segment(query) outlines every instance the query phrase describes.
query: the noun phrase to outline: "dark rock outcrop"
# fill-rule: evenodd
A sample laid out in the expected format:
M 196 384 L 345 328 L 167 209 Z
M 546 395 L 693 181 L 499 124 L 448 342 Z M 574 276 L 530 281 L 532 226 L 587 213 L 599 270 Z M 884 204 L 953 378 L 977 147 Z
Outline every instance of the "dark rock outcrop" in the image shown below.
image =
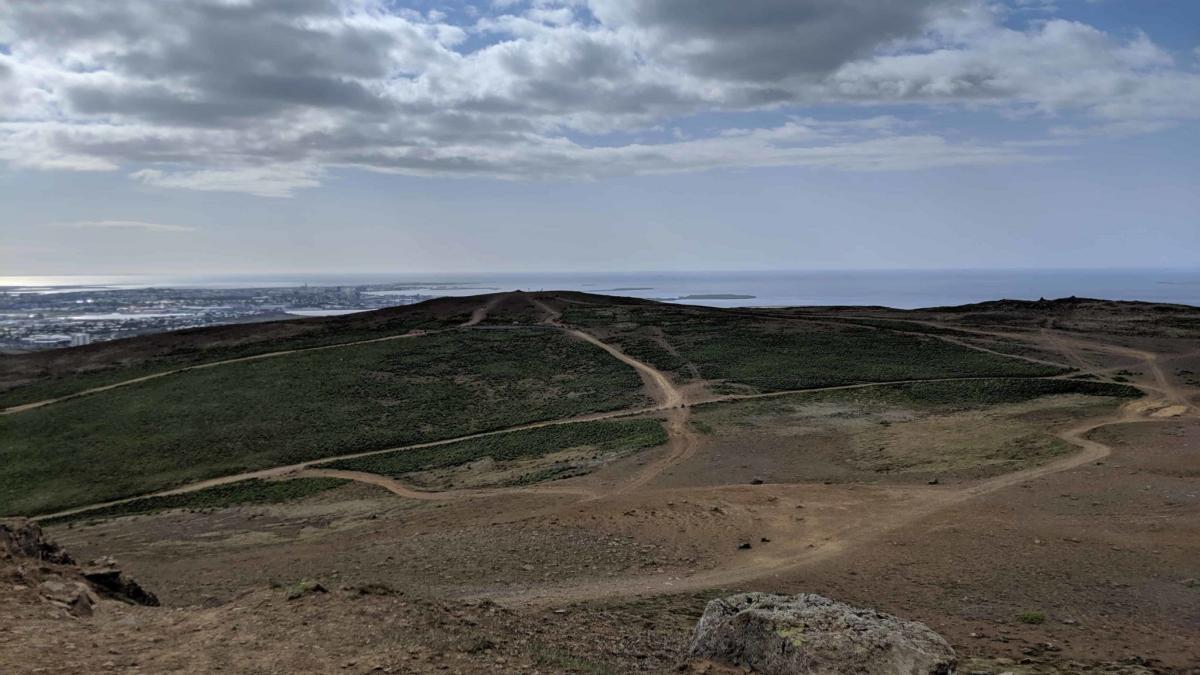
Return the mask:
M 82 576 L 92 587 L 98 593 L 106 597 L 132 604 L 137 604 L 149 606 L 156 606 L 160 604 L 156 596 L 143 588 L 135 581 L 124 574 L 121 570 L 111 563 L 103 566 L 90 566 L 82 570 Z
M 74 564 L 74 560 L 56 544 L 46 539 L 40 526 L 35 522 L 21 518 L 0 520 L 0 555 L 5 559 L 24 558 L 58 564 L 69 565 Z
M 882 675 L 952 675 L 957 663 L 955 652 L 944 639 L 925 625 L 869 609 L 861 609 L 814 594 L 786 595 L 747 593 L 714 600 L 709 603 L 695 630 L 689 651 L 691 657 L 737 667 L 744 667 L 766 675 L 831 674 Z
M 113 558 L 101 558 L 81 568 L 68 553 L 46 538 L 40 526 L 35 522 L 25 519 L 0 519 L 0 562 L 18 585 L 36 589 L 42 598 L 69 611 L 73 615 L 81 617 L 90 616 L 93 607 L 100 598 L 108 598 L 132 604 L 159 606 L 158 598 L 121 572 Z

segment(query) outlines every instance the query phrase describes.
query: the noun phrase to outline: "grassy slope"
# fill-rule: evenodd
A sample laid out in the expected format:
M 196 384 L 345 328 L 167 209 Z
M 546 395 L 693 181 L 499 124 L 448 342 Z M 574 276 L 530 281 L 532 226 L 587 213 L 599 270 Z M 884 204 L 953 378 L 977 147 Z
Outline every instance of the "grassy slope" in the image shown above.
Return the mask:
M 361 471 L 397 476 L 420 470 L 446 468 L 465 464 L 487 456 L 499 462 L 535 457 L 570 449 L 589 447 L 598 452 L 627 452 L 661 445 L 668 440 L 660 422 L 655 419 L 633 419 L 565 424 L 463 441 L 447 445 L 388 453 L 322 465 L 330 468 Z
M 1021 379 L 901 384 L 850 390 L 823 391 L 700 406 L 693 422 L 699 431 L 742 442 L 750 453 L 757 446 L 749 438 L 766 438 L 766 444 L 786 448 L 809 464 L 808 480 L 862 480 L 893 479 L 922 481 L 935 477 L 982 478 L 1026 468 L 1075 451 L 1075 447 L 1054 436 L 1042 418 L 1027 418 L 1023 412 L 1034 409 L 1069 420 L 1072 415 L 1095 416 L 1105 414 L 1125 399 L 1139 396 L 1138 390 L 1126 386 L 1074 380 L 1035 380 Z M 1025 406 L 1026 402 L 1049 396 L 1061 397 Z M 834 455 L 823 455 L 820 447 L 837 448 Z M 898 418 L 889 414 L 904 411 Z
M 1059 374 L 1060 369 L 988 354 L 935 339 L 861 327 L 800 320 L 759 319 L 708 310 L 664 306 L 612 307 L 573 306 L 563 313 L 564 320 L 586 327 L 605 329 L 630 352 L 685 380 L 684 360 L 694 363 L 703 377 L 763 392 L 878 381 L 974 376 L 1041 376 Z M 658 326 L 680 357 L 673 356 L 653 338 L 649 326 Z
M 435 330 L 455 326 L 467 317 L 465 313 L 445 320 L 423 315 L 417 315 L 341 324 L 334 323 L 320 324 L 301 321 L 287 322 L 303 328 L 289 327 L 297 333 L 276 339 L 250 340 L 243 342 L 216 343 L 199 347 L 185 343 L 148 354 L 120 355 L 121 342 L 99 343 L 95 346 L 114 352 L 111 358 L 97 358 L 98 364 L 89 365 L 86 370 L 51 374 L 22 385 L 0 390 L 0 407 L 7 407 L 59 397 L 88 389 L 173 369 L 279 351 L 319 347 L 404 334 L 412 330 Z M 164 335 L 150 336 L 156 340 L 164 340 Z M 145 342 L 147 338 L 134 338 L 138 340 Z
M 1044 396 L 1072 394 L 1118 398 L 1137 398 L 1141 393 L 1133 387 L 1117 384 L 1069 379 L 1025 379 L 1009 380 L 998 379 L 994 380 L 978 380 L 904 383 L 854 389 L 799 393 L 776 397 L 696 406 L 701 413 L 719 410 L 725 415 L 748 414 L 755 410 L 771 410 L 798 401 L 810 402 L 831 401 L 891 407 L 942 408 L 949 411 L 974 409 L 1027 401 Z
M 520 330 L 451 332 L 420 338 L 306 353 L 189 372 L 0 419 L 0 514 L 39 513 L 142 493 L 208 477 L 334 455 L 434 440 L 542 420 L 646 403 L 636 373 L 594 347 L 549 330 Z

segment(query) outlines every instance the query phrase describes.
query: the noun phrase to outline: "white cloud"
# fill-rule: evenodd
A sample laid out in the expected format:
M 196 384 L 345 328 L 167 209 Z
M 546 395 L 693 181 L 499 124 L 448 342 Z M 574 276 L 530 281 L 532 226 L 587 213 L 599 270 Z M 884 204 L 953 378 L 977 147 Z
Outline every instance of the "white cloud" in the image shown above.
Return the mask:
M 145 169 L 133 172 L 130 176 L 148 185 L 161 187 L 180 188 L 204 191 L 242 192 L 267 197 L 287 197 L 295 190 L 319 185 L 319 170 L 314 167 L 305 165 L 279 165 L 264 167 L 247 167 L 224 169 L 207 169 L 191 171 L 165 171 L 154 169 Z
M 100 220 L 98 221 L 79 221 L 67 223 L 53 223 L 54 227 L 64 227 L 94 229 L 107 229 L 138 230 L 154 232 L 186 232 L 195 231 L 194 227 L 188 226 L 124 220 Z
M 1143 33 L 1123 38 L 1048 14 L 1019 31 L 1004 24 L 1008 11 L 1053 10 L 1053 2 L 1022 0 L 1006 9 L 986 0 L 752 0 L 698 5 L 690 0 L 545 0 L 497 3 L 481 17 L 456 26 L 442 13 L 399 10 L 381 0 L 187 0 L 113 0 L 105 3 L 61 0 L 51 3 L 0 3 L 0 39 L 10 47 L 0 62 L 0 160 L 22 168 L 87 171 L 129 169 L 131 178 L 156 187 L 241 192 L 277 198 L 318 184 L 329 168 L 346 167 L 421 175 L 482 175 L 506 178 L 603 176 L 744 166 L 804 165 L 859 171 L 1043 160 L 1035 142 L 978 141 L 927 122 L 881 123 L 871 113 L 837 124 L 778 122 L 782 110 L 814 117 L 822 106 L 907 105 L 913 113 L 948 106 L 1042 119 L 1045 137 L 1152 132 L 1200 117 L 1200 75 L 1193 64 L 1181 64 Z M 688 127 L 691 115 L 767 112 L 754 131 Z M 672 129 L 654 143 L 631 140 L 652 129 Z

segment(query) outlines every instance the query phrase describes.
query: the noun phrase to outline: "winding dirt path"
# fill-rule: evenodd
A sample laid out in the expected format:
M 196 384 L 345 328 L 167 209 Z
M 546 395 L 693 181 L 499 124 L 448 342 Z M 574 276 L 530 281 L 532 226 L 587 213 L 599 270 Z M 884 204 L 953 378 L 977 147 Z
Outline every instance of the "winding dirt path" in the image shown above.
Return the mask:
M 1056 368 L 1070 368 L 1070 365 L 1023 355 L 1004 352 L 974 344 L 953 336 L 940 333 L 927 333 L 905 330 L 901 328 L 888 328 L 859 323 L 857 321 L 876 321 L 904 323 L 926 326 L 939 329 L 950 329 L 955 331 L 988 337 L 1021 340 L 1026 336 L 1011 333 L 995 332 L 964 328 L 932 321 L 902 318 L 848 315 L 789 315 L 767 314 L 775 318 L 796 319 L 842 326 L 848 325 L 877 330 L 885 330 L 896 333 L 935 339 L 968 349 L 998 356 Z
M 317 477 L 333 478 L 364 483 L 380 487 L 400 497 L 424 501 L 445 501 L 516 494 L 566 495 L 580 497 L 592 497 L 595 491 L 585 488 L 548 485 L 540 486 L 524 486 L 519 488 L 471 489 L 440 491 L 419 490 L 390 477 L 378 474 L 366 472 L 330 469 L 313 468 L 299 471 L 294 474 L 294 478 Z
M 811 546 L 803 540 L 784 542 L 769 553 L 739 558 L 732 564 L 688 575 L 664 574 L 631 576 L 530 588 L 508 589 L 490 589 L 484 596 L 513 606 L 542 607 L 615 597 L 628 597 L 697 591 L 711 588 L 732 587 L 768 577 L 797 571 L 817 563 L 835 558 L 855 548 L 878 542 L 885 535 L 963 502 L 1102 460 L 1111 454 L 1111 448 L 1088 437 L 1091 432 L 1110 425 L 1159 422 L 1193 413 L 1194 409 L 1184 409 L 1173 396 L 1164 395 L 1127 402 L 1113 415 L 1087 421 L 1056 433 L 1059 438 L 1079 448 L 1079 452 L 1052 462 L 999 476 L 961 487 L 928 487 L 894 488 L 896 492 L 906 492 L 915 498 L 909 508 L 887 510 L 873 514 L 873 518 L 841 529 L 823 543 Z M 1162 385 L 1163 374 L 1157 367 L 1157 355 L 1146 353 L 1145 361 Z M 772 489 L 803 489 L 807 484 L 776 485 Z
M 560 313 L 539 300 L 530 298 L 532 302 L 548 315 L 542 323 L 553 326 L 576 338 L 600 348 L 616 359 L 634 368 L 644 381 L 651 396 L 658 405 L 658 409 L 667 411 L 666 429 L 668 436 L 667 453 L 646 466 L 632 478 L 608 493 L 592 497 L 596 499 L 624 494 L 645 486 L 671 467 L 685 461 L 694 455 L 700 442 L 699 436 L 689 426 L 688 421 L 691 411 L 684 394 L 666 374 L 650 365 L 626 354 L 617 348 L 586 332 L 563 325 L 559 321 Z

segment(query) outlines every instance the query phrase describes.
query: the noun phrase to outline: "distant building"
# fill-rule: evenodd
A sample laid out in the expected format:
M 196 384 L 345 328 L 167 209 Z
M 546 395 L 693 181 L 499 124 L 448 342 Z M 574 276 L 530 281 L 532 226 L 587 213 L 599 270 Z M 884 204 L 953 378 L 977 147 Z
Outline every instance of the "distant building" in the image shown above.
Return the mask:
M 71 342 L 71 336 L 62 334 L 37 334 L 24 337 L 23 342 L 40 347 L 46 347 L 65 346 Z
M 86 333 L 74 333 L 70 335 L 70 346 L 74 347 L 87 345 L 91 343 L 91 336 Z

